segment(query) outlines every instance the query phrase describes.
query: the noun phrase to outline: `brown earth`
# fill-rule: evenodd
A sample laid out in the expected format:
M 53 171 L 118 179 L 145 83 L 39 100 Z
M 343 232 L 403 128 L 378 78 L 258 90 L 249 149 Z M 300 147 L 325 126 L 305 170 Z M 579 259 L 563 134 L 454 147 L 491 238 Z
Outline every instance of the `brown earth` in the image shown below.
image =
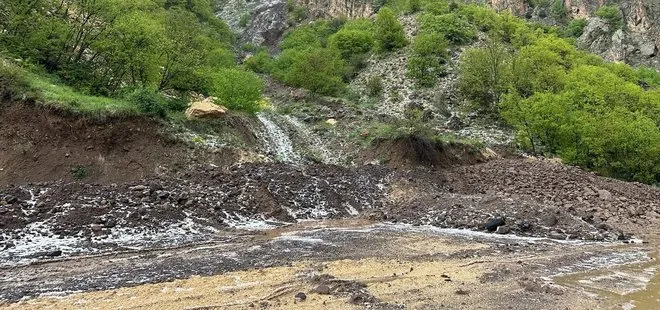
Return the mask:
M 181 170 L 200 157 L 208 162 L 223 166 L 235 161 L 236 155 L 231 152 L 196 154 L 190 147 L 171 138 L 160 122 L 144 117 L 130 117 L 97 119 L 75 116 L 62 111 L 26 104 L 16 103 L 12 104 L 0 104 L 0 185 L 62 180 L 84 179 L 85 182 L 102 183 L 124 182 L 141 179 L 164 173 L 170 170 Z
M 393 168 L 408 168 L 419 166 L 423 166 L 441 168 L 445 168 L 454 166 L 469 165 L 485 162 L 487 159 L 476 147 L 469 145 L 457 143 L 445 143 L 437 141 L 430 141 L 421 136 L 411 135 L 392 140 L 380 139 L 374 141 L 374 148 L 366 153 L 366 157 L 370 157 L 374 159 L 385 158 L 387 165 Z

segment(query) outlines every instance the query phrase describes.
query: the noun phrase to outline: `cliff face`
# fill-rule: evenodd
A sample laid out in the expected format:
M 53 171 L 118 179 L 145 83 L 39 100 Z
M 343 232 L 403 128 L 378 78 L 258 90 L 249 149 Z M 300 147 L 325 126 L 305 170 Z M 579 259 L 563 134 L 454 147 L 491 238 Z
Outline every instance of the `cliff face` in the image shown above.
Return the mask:
M 603 0 L 568 0 L 576 3 L 570 3 L 571 13 L 577 17 L 588 18 L 588 24 L 578 42 L 579 46 L 601 55 L 608 60 L 619 61 L 624 61 L 634 65 L 643 65 L 652 66 L 660 69 L 660 57 L 659 53 L 660 45 L 660 3 L 656 0 L 628 0 L 619 2 L 624 25 L 622 29 L 613 29 L 602 20 L 594 16 L 594 12 L 603 5 Z
M 567 13 L 573 18 L 584 18 L 589 21 L 577 43 L 580 47 L 598 54 L 609 60 L 616 61 L 624 61 L 634 65 L 642 64 L 660 69 L 660 0 L 562 0 Z M 239 35 L 243 41 L 274 46 L 288 27 L 287 18 L 287 0 L 217 0 L 217 14 L 229 24 Z M 374 5 L 379 0 L 293 0 L 295 5 L 307 8 L 309 18 L 325 18 L 342 17 L 353 18 L 368 17 L 374 14 Z M 487 4 L 499 11 L 507 10 L 519 16 L 524 16 L 550 23 L 557 23 L 548 13 L 553 1 L 545 1 L 546 8 L 530 7 L 528 0 L 463 0 L 467 2 Z M 603 6 L 610 4 L 619 5 L 624 25 L 623 29 L 613 29 L 604 21 L 594 16 L 595 12 Z
M 568 14 L 573 18 L 583 18 L 588 20 L 588 24 L 585 28 L 583 34 L 578 41 L 578 45 L 582 48 L 598 54 L 611 61 L 624 61 L 634 65 L 641 64 L 660 68 L 660 1 L 654 0 L 563 0 L 563 4 Z M 557 23 L 551 17 L 539 18 L 541 10 L 546 13 L 550 8 L 534 8 L 529 6 L 529 1 L 523 0 L 488 0 L 489 4 L 498 11 L 507 10 L 517 15 L 541 19 L 546 22 Z M 606 5 L 616 5 L 620 8 L 624 25 L 623 29 L 613 29 L 604 21 L 595 16 L 595 11 Z M 546 5 L 551 5 L 552 1 L 548 1 Z M 479 0 L 473 0 L 473 2 L 482 2 Z
M 325 17 L 337 17 L 358 18 L 371 16 L 374 12 L 374 0 L 296 0 L 296 4 L 307 7 L 312 17 L 316 17 L 320 18 Z

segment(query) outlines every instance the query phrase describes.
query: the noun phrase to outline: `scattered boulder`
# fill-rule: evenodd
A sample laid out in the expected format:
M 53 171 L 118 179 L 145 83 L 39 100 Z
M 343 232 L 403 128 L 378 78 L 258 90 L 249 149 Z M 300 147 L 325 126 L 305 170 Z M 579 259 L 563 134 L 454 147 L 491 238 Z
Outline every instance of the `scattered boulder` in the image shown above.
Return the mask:
M 331 291 L 329 286 L 324 284 L 322 285 L 320 285 L 313 289 L 312 292 L 318 294 L 322 295 L 326 295 L 330 294 Z
M 295 296 L 295 300 L 299 302 L 305 301 L 307 299 L 307 295 L 303 292 L 298 292 Z
M 219 118 L 225 115 L 228 111 L 228 109 L 222 106 L 215 104 L 209 97 L 201 101 L 193 102 L 190 106 L 185 112 L 186 117 L 189 119 L 214 119 Z
M 563 295 L 565 291 L 562 287 L 552 283 L 546 281 L 540 278 L 530 278 L 524 277 L 517 280 L 518 284 L 527 291 L 532 292 L 545 293 L 555 295 Z
M 528 231 L 532 229 L 532 224 L 530 222 L 526 221 L 520 221 L 518 224 L 518 228 L 522 231 Z
M 498 218 L 493 218 L 487 221 L 484 225 L 485 229 L 492 232 L 497 230 L 498 227 L 501 226 L 505 225 L 505 219 L 501 217 L 496 217 Z
M 62 251 L 60 250 L 56 250 L 48 252 L 44 255 L 47 257 L 57 257 L 62 255 Z
M 610 200 L 612 199 L 612 195 L 609 191 L 605 190 L 598 190 L 598 194 L 600 199 L 605 200 Z
M 641 55 L 647 57 L 652 57 L 656 55 L 657 49 L 656 45 L 652 42 L 645 42 L 640 45 L 639 50 Z
M 496 233 L 501 234 L 508 234 L 510 232 L 510 228 L 506 226 L 498 226 L 496 230 Z
M 552 214 L 547 214 L 549 215 L 544 216 L 542 220 L 544 225 L 551 227 L 557 225 L 558 221 L 558 220 L 556 216 Z

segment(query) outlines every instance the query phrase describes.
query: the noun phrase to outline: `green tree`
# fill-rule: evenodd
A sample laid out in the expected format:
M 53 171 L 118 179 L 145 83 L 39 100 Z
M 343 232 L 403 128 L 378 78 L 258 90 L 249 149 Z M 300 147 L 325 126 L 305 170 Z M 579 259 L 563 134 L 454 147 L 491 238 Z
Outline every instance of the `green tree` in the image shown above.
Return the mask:
M 476 33 L 473 27 L 465 20 L 455 13 L 448 13 L 450 14 L 437 15 L 427 14 L 421 15 L 419 19 L 420 25 L 420 30 L 425 33 L 436 33 L 444 35 L 447 40 L 453 44 L 465 44 L 471 42 L 476 37 Z
M 421 0 L 408 0 L 408 12 L 412 13 L 416 13 L 420 11 L 422 8 Z
M 425 87 L 429 87 L 434 85 L 438 77 L 445 72 L 444 65 L 448 57 L 447 49 L 449 44 L 442 34 L 420 34 L 412 41 L 412 55 L 408 58 L 407 71 L 407 75 L 411 78 L 415 80 L 418 85 Z
M 374 39 L 371 33 L 367 31 L 353 30 L 345 30 L 343 29 L 329 37 L 329 48 L 336 48 L 340 53 L 342 58 L 349 61 L 353 56 L 366 54 L 370 52 L 374 44 Z
M 581 36 L 583 32 L 584 27 L 586 27 L 587 23 L 586 19 L 575 19 L 570 21 L 568 25 L 566 26 L 565 35 L 569 37 L 573 37 L 576 38 Z
M 497 111 L 497 105 L 500 100 L 502 95 L 508 90 L 510 84 L 511 72 L 509 65 L 510 61 L 510 57 L 502 45 L 493 41 L 488 41 L 484 48 L 467 50 L 462 56 L 459 71 L 458 89 L 462 96 L 480 107 L 481 110 L 491 113 Z
M 260 73 L 270 73 L 272 66 L 272 62 L 271 58 L 269 54 L 266 50 L 261 50 L 253 55 L 244 62 L 245 67 L 253 72 Z
M 406 41 L 403 27 L 399 22 L 391 9 L 387 7 L 382 7 L 378 13 L 374 25 L 374 35 L 379 51 L 391 51 L 395 49 L 401 48 L 406 45 Z
M 275 78 L 287 84 L 292 86 L 305 88 L 317 93 L 325 95 L 335 95 L 342 91 L 345 85 L 342 79 L 346 70 L 346 63 L 342 60 L 338 51 L 333 49 L 321 48 L 311 48 L 307 49 L 291 49 L 283 51 L 274 63 L 273 70 L 273 74 Z
M 259 101 L 264 88 L 263 83 L 260 78 L 253 73 L 237 69 L 230 68 L 226 69 L 214 70 L 204 74 L 205 78 L 203 86 L 206 94 L 218 98 L 219 103 L 230 109 L 244 111 L 251 113 L 259 112 Z

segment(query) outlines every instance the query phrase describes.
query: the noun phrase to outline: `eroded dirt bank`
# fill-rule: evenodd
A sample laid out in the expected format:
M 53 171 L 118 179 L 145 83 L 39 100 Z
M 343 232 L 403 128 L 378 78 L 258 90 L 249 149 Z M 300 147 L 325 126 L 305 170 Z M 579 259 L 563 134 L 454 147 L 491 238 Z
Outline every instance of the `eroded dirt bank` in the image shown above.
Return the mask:
M 70 113 L 24 103 L 8 103 L 0 102 L 0 173 L 0 185 L 21 184 L 59 180 L 72 181 L 78 179 L 87 182 L 101 183 L 126 182 L 187 169 L 191 163 L 213 163 L 220 166 L 228 165 L 236 160 L 237 155 L 228 149 L 218 153 L 196 150 L 167 132 L 167 126 L 147 117 L 106 117 L 102 119 L 89 118 L 72 115 Z

